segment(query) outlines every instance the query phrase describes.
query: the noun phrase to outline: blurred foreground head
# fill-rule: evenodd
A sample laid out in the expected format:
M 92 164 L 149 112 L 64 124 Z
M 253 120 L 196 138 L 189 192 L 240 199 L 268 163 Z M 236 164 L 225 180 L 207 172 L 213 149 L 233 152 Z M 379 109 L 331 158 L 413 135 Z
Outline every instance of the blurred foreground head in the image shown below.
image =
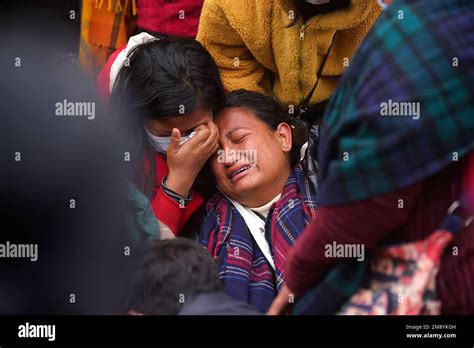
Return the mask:
M 83 78 L 77 67 L 61 61 L 51 48 L 55 45 L 45 37 L 38 38 L 24 33 L 10 33 L 1 55 L 2 77 L 0 81 L 1 108 L 0 165 L 1 218 L 0 255 L 0 314 L 90 314 L 113 313 L 120 310 L 122 284 L 121 275 L 126 264 L 129 244 L 124 224 L 125 210 L 121 180 L 125 163 L 120 144 L 115 138 L 113 123 L 106 115 L 94 92 L 94 86 Z M 37 246 L 36 262 L 27 257 L 14 257 L 13 249 L 19 250 L 22 245 Z M 23 253 L 33 250 L 23 246 Z

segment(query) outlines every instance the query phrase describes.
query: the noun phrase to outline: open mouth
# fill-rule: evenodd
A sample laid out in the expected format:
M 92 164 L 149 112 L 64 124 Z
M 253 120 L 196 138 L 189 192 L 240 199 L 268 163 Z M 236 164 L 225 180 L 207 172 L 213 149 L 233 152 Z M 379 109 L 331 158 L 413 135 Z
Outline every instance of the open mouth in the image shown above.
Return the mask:
M 253 166 L 250 165 L 246 165 L 242 166 L 238 169 L 230 173 L 229 178 L 232 180 L 230 181 L 235 181 L 242 176 L 244 176 L 241 174 L 245 172 Z

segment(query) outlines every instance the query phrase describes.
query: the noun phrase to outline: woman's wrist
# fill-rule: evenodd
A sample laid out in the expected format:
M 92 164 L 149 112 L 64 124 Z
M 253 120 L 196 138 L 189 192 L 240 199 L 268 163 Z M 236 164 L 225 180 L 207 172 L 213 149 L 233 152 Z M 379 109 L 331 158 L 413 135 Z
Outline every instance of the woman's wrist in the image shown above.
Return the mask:
M 176 176 L 169 174 L 166 180 L 166 186 L 167 188 L 184 197 L 188 197 L 189 194 L 191 190 L 192 184 L 187 181 L 181 180 L 177 180 Z

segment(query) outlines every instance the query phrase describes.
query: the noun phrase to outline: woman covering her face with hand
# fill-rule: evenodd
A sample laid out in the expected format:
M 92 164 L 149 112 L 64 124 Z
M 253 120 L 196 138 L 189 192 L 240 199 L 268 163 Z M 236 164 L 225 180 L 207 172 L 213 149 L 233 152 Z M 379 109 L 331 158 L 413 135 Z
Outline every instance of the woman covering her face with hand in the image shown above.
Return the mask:
M 301 145 L 307 140 L 307 128 L 303 122 L 297 119 L 293 119 L 271 98 L 256 92 L 237 90 L 227 95 L 223 108 L 214 119 L 219 131 L 220 150 L 211 159 L 211 168 L 220 190 L 207 204 L 207 215 L 200 233 L 200 241 L 218 262 L 225 292 L 237 299 L 251 304 L 261 312 L 265 313 L 283 282 L 283 268 L 287 252 L 313 217 L 315 208 L 314 194 L 306 176 L 299 165 Z
M 162 225 L 166 225 L 174 235 L 181 234 L 186 223 L 191 228 L 200 224 L 192 218 L 203 204 L 209 184 L 209 175 L 202 179 L 199 175 L 208 159 L 218 149 L 218 131 L 213 121 L 213 113 L 219 106 L 223 92 L 217 67 L 208 52 L 195 40 L 170 38 L 156 39 L 150 35 L 143 33 L 130 39 L 128 46 L 123 51 L 115 52 L 99 77 L 98 86 L 110 91 L 110 104 L 123 118 L 122 130 L 126 130 L 133 141 L 133 146 L 127 149 L 134 164 L 136 186 L 149 198 L 156 216 Z

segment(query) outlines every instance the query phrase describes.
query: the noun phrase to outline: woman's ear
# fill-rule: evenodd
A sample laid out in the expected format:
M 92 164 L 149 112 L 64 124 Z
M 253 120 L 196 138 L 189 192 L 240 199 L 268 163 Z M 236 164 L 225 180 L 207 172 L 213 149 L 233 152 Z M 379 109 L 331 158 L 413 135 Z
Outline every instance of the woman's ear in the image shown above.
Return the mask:
M 292 148 L 292 134 L 291 127 L 289 124 L 285 123 L 280 123 L 277 128 L 278 129 L 274 132 L 280 144 L 283 151 L 284 152 L 290 152 Z

